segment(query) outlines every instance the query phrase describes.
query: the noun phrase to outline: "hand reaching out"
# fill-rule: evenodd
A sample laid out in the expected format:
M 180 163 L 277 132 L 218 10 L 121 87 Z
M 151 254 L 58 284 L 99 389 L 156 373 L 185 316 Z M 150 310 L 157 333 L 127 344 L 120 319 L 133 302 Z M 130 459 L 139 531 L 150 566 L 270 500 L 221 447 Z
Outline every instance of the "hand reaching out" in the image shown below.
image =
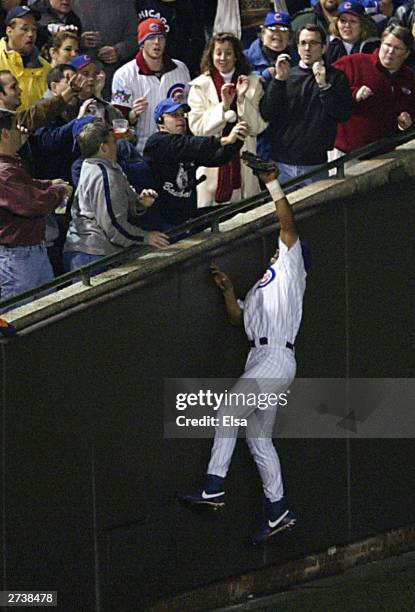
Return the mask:
M 70 198 L 73 192 L 73 188 L 68 182 L 63 180 L 64 179 L 56 178 L 58 179 L 54 179 L 51 181 L 53 185 L 57 185 L 62 186 L 65 188 L 66 192 L 66 197 Z
M 170 243 L 167 235 L 159 231 L 149 231 L 148 234 L 148 239 L 147 241 L 150 246 L 153 246 L 159 248 L 163 248 L 169 246 Z
M 243 121 L 240 121 L 234 126 L 228 136 L 222 137 L 221 141 L 222 145 L 230 144 L 234 144 L 238 140 L 244 141 L 247 136 L 248 136 L 249 132 L 249 127 L 247 123 Z M 225 142 L 222 141 L 225 140 Z
M 220 269 L 216 264 L 212 263 L 210 265 L 210 270 L 213 277 L 214 282 L 218 287 L 222 291 L 233 289 L 232 283 L 228 276 L 222 271 Z
M 96 107 L 96 103 L 95 98 L 88 98 L 88 99 L 84 101 L 79 109 L 78 115 L 77 118 L 80 118 L 87 114 L 95 114 L 91 111 L 95 109 L 91 108 L 95 105 Z

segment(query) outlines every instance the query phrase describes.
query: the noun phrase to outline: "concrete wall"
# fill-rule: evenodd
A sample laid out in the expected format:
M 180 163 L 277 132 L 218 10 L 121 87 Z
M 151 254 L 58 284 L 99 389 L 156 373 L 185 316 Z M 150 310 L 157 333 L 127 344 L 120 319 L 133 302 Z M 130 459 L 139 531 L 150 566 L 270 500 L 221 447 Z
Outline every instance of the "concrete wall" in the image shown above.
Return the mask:
M 278 545 L 252 551 L 245 543 L 262 518 L 261 485 L 245 445 L 240 440 L 227 483 L 228 505 L 223 514 L 196 514 L 175 504 L 174 490 L 200 482 L 210 450 L 210 440 L 167 440 L 163 438 L 163 379 L 167 377 L 234 377 L 242 371 L 247 348 L 242 331 L 228 326 L 221 298 L 210 279 L 206 264 L 213 259 L 231 274 L 241 296 L 263 271 L 276 239 L 275 225 L 255 229 L 245 229 L 221 242 L 219 237 L 156 271 L 117 290 L 23 328 L 16 339 L 0 342 L 2 386 L 0 403 L 3 429 L 2 482 L 2 539 L 3 589 L 59 590 L 60 610 L 127 612 L 141 609 L 166 596 L 271 564 L 279 563 L 413 522 L 414 493 L 413 440 L 279 440 L 288 500 L 300 521 L 294 533 L 282 536 Z M 327 204 L 299 223 L 300 234 L 313 247 L 314 267 L 309 278 L 303 323 L 297 344 L 298 377 L 354 377 L 412 377 L 413 368 L 413 292 L 409 287 L 413 262 L 414 181 L 409 180 Z

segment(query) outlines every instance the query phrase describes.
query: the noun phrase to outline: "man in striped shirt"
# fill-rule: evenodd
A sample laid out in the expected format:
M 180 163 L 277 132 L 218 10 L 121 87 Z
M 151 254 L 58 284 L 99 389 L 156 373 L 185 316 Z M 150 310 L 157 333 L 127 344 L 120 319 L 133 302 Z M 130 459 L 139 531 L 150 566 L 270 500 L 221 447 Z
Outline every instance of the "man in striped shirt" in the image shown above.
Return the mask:
M 150 18 L 141 22 L 138 27 L 138 43 L 140 48 L 136 58 L 118 69 L 114 76 L 112 87 L 112 104 L 119 109 L 135 128 L 137 137 L 137 149 L 142 153 L 148 137 L 157 131 L 157 126 L 154 120 L 154 111 L 158 103 L 162 100 L 170 97 L 180 102 L 184 102 L 187 97 L 188 86 L 190 75 L 186 65 L 181 61 L 172 59 L 165 53 L 166 41 L 165 25 L 160 19 Z

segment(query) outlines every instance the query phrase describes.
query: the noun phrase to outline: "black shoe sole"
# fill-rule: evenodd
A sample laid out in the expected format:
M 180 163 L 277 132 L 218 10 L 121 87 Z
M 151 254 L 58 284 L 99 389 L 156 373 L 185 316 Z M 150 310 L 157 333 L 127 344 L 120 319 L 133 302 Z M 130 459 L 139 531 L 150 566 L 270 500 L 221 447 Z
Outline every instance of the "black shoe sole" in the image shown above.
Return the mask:
M 294 528 L 296 524 L 296 519 L 292 519 L 287 523 L 277 528 L 271 532 L 263 539 L 259 541 L 253 541 L 255 540 L 251 540 L 252 546 L 258 546 L 266 543 L 277 534 L 282 532 L 283 531 L 290 530 Z
M 187 507 L 198 509 L 204 509 L 202 508 L 213 510 L 219 510 L 225 508 L 225 502 L 217 502 L 205 501 L 197 502 L 176 497 L 179 502 Z

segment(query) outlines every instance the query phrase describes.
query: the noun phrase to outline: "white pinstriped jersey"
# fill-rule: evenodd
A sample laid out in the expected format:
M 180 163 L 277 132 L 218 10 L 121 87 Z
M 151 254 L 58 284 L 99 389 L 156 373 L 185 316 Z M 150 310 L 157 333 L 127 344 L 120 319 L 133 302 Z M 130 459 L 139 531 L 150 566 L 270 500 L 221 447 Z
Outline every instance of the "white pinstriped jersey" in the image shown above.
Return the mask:
M 135 128 L 137 136 L 137 148 L 141 154 L 149 136 L 158 130 L 153 116 L 156 105 L 162 100 L 168 97 L 178 98 L 186 101 L 189 87 L 190 75 L 185 63 L 175 59 L 176 68 L 163 74 L 159 80 L 158 76 L 141 74 L 137 62 L 133 59 L 117 70 L 114 75 L 112 85 L 112 104 L 131 109 L 134 100 L 140 97 L 146 97 L 148 102 L 148 109 L 138 118 Z
M 303 297 L 306 285 L 306 275 L 300 242 L 299 240 L 289 249 L 279 238 L 279 259 L 267 269 L 261 280 L 257 282 L 247 294 L 244 301 L 238 300 L 239 304 L 244 311 L 244 324 L 246 333 L 249 339 L 268 337 L 270 346 L 274 343 L 284 346 L 287 341 L 294 344 L 301 322 Z

